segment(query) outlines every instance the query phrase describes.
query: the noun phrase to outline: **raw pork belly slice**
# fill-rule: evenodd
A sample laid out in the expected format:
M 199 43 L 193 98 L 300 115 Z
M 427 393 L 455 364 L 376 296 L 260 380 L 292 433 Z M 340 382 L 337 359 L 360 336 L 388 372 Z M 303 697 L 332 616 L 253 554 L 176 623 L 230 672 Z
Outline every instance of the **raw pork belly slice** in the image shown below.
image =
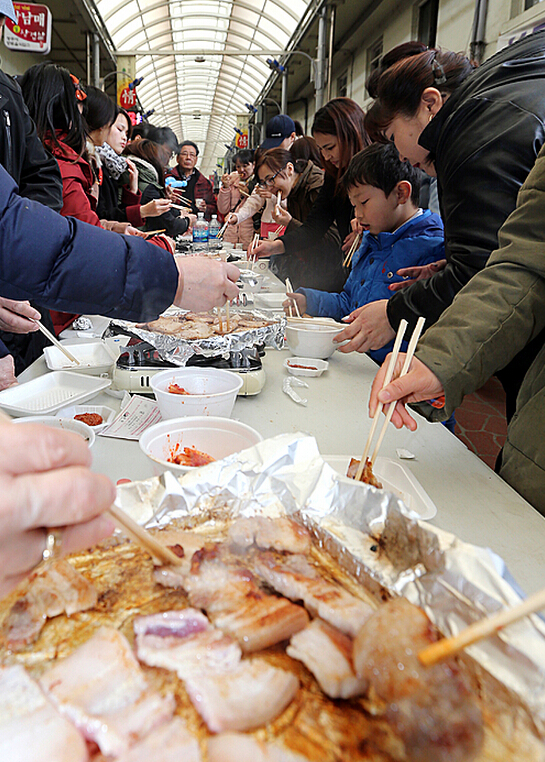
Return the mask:
M 83 738 L 73 725 L 58 712 L 44 694 L 40 687 L 26 672 L 22 666 L 16 665 L 9 667 L 0 667 L 0 759 L 4 762 L 80 762 L 87 762 L 88 758 L 87 746 Z
M 185 685 L 192 702 L 211 732 L 216 733 L 229 730 L 246 731 L 262 726 L 275 719 L 292 702 L 299 685 L 298 679 L 292 674 L 271 666 L 264 659 L 257 658 L 241 661 L 235 669 L 221 673 L 204 672 L 195 674 L 185 680 Z
M 157 726 L 171 718 L 175 707 L 174 698 L 170 695 L 163 697 L 151 691 L 126 639 L 115 629 L 102 627 L 85 643 L 64 660 L 60 661 L 40 678 L 40 683 L 63 713 L 77 726 L 87 739 L 95 741 L 105 755 L 119 755 Z
M 468 762 L 476 757 L 483 743 L 483 724 L 480 709 L 472 699 L 468 678 L 461 665 L 454 658 L 427 668 L 421 664 L 417 655 L 420 650 L 437 639 L 437 634 L 425 612 L 405 599 L 398 598 L 381 605 L 360 631 L 354 643 L 354 665 L 360 677 L 367 680 L 375 693 L 384 704 L 383 712 L 405 744 L 406 757 L 413 762 Z
M 308 530 L 292 519 L 284 517 L 273 519 L 260 516 L 249 518 L 242 518 L 235 521 L 228 530 L 228 542 L 236 548 L 243 549 L 249 548 L 254 545 L 262 549 L 271 549 L 304 554 L 310 549 L 310 538 Z
M 202 758 L 200 752 L 198 741 L 189 734 L 184 724 L 180 718 L 174 717 L 171 721 L 150 732 L 143 741 L 139 742 L 128 751 L 117 758 L 115 762 L 201 762 Z
M 279 593 L 294 601 L 301 600 L 313 616 L 318 616 L 351 637 L 355 637 L 361 627 L 374 612 L 371 606 L 352 595 L 340 586 L 322 578 L 317 569 L 310 564 L 304 556 L 295 555 L 281 559 L 271 553 L 263 552 L 256 558 L 255 567 L 256 573 Z
M 15 648 L 34 642 L 37 638 L 47 619 L 65 613 L 69 616 L 76 612 L 93 608 L 97 602 L 97 591 L 91 582 L 73 568 L 67 561 L 61 560 L 30 577 L 28 587 L 23 597 L 19 598 L 10 611 L 4 623 L 4 636 L 8 646 Z
M 205 610 L 213 624 L 218 628 L 237 639 L 245 653 L 261 650 L 287 639 L 300 630 L 308 623 L 308 615 L 304 609 L 283 598 L 267 594 L 260 589 L 255 578 L 248 569 L 227 564 L 222 558 L 219 546 L 213 546 L 198 551 L 193 555 L 192 570 L 185 583 L 191 605 Z
M 194 673 L 209 670 L 213 672 L 230 670 L 237 666 L 241 658 L 241 650 L 237 641 L 212 626 L 203 614 L 195 609 L 186 609 L 179 611 L 171 611 L 147 616 L 137 617 L 134 621 L 134 627 L 138 659 L 150 666 L 160 667 L 176 672 L 182 680 Z
M 353 640 L 321 620 L 315 619 L 303 630 L 293 636 L 287 649 L 288 655 L 295 659 L 302 661 L 309 670 L 315 677 L 323 691 L 333 699 L 341 698 L 345 699 L 364 694 L 368 685 L 367 680 L 357 678 L 352 663 Z
M 239 733 L 223 733 L 208 739 L 208 762 L 308 762 L 307 758 L 286 749 L 278 744 L 268 744 L 260 742 L 250 736 Z

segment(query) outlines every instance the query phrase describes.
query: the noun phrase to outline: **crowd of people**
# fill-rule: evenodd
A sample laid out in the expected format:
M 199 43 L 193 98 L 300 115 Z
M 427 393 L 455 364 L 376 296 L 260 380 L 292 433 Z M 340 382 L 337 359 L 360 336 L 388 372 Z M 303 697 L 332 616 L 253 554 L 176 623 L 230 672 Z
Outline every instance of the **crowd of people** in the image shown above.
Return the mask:
M 295 286 L 284 304 L 287 311 L 295 301 L 302 313 L 332 317 L 347 324 L 337 337 L 341 352 L 366 352 L 379 364 L 386 358 L 402 318 L 413 328 L 423 315 L 427 325 L 409 373 L 383 388 L 385 365 L 378 371 L 370 401 L 371 414 L 379 403 L 397 403 L 392 423 L 414 429 L 417 423 L 405 405 L 415 403 L 421 413 L 435 420 L 448 420 L 465 395 L 496 373 L 506 389 L 508 438 L 498 466 L 500 474 L 544 513 L 545 453 L 539 436 L 544 392 L 545 273 L 540 255 L 545 241 L 541 196 L 545 171 L 545 104 L 538 91 L 545 72 L 545 33 L 535 33 L 499 53 L 478 67 L 464 55 L 409 42 L 386 54 L 366 85 L 374 104 L 366 112 L 350 98 L 334 98 L 316 112 L 309 136 L 286 113 L 269 121 L 264 142 L 255 150 L 239 150 L 217 189 L 197 168 L 199 148 L 193 141 L 179 139 L 168 127 L 137 124 L 100 89 L 82 85 L 68 70 L 49 62 L 34 65 L 15 81 L 0 72 L 0 88 L 14 129 L 9 140 L 0 140 L 0 339 L 0 387 L 6 387 L 41 351 L 35 320 L 41 317 L 59 332 L 81 312 L 141 321 L 154 319 L 171 304 L 202 312 L 236 297 L 239 271 L 234 265 L 203 257 L 174 257 L 176 237 L 190 232 L 199 213 L 226 222 L 225 240 L 251 247 L 255 257 L 269 257 L 272 271 Z M 63 527 L 65 551 L 89 545 L 112 530 L 101 514 L 113 501 L 113 486 L 88 470 L 88 453 L 74 435 L 36 427 L 1 426 L 0 433 L 2 498 L 0 502 L 0 592 L 10 588 L 39 561 L 51 528 Z M 419 190 L 435 178 L 440 215 L 421 202 Z M 3 0 L 7 15 L 15 17 L 10 1 Z

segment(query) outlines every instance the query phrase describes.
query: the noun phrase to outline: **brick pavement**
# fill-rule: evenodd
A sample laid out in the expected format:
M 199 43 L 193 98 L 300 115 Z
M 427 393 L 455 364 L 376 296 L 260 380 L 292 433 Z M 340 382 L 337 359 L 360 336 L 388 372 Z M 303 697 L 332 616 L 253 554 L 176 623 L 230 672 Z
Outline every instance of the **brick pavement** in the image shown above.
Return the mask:
M 466 396 L 461 406 L 455 412 L 456 421 L 455 434 L 463 442 L 485 462 L 493 469 L 497 455 L 505 440 L 507 428 L 504 410 L 505 406 L 505 395 L 499 381 L 493 377 L 476 393 Z

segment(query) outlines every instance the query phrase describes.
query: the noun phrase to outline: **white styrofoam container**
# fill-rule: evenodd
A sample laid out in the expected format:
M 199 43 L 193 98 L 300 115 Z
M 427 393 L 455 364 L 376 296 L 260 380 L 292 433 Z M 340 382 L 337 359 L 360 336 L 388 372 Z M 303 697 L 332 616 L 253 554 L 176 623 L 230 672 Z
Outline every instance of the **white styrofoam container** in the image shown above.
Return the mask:
M 378 456 L 372 470 L 386 490 L 401 498 L 405 505 L 419 515 L 421 519 L 429 520 L 437 514 L 437 508 L 414 475 L 406 466 L 391 459 Z M 326 455 L 322 458 L 341 475 L 346 476 L 351 457 L 346 455 L 340 456 L 332 456 Z
M 103 420 L 103 423 L 96 426 L 89 427 L 96 433 L 98 433 L 112 423 L 117 413 L 110 407 L 98 405 L 71 405 L 73 406 L 65 407 L 56 412 L 56 416 L 62 418 L 68 418 L 73 419 L 77 415 L 88 413 L 95 413 L 102 416 Z
M 13 416 L 44 415 L 52 414 L 64 406 L 88 400 L 111 385 L 111 380 L 67 371 L 54 371 L 24 383 L 10 387 L 0 392 L 0 407 Z
M 286 298 L 286 293 L 270 293 L 262 292 L 254 295 L 254 302 L 256 307 L 262 307 L 270 309 L 282 309 L 282 305 Z
M 51 370 L 55 371 L 68 370 L 89 375 L 98 375 L 110 372 L 117 357 L 104 341 L 97 341 L 73 344 L 66 343 L 62 345 L 80 362 L 80 366 L 73 362 L 55 346 L 46 346 L 43 351 L 47 367 Z
M 237 395 L 243 383 L 241 375 L 228 370 L 212 368 L 184 367 L 178 367 L 159 372 L 150 378 L 150 383 L 159 407 L 163 419 L 176 418 L 183 416 L 211 416 L 230 417 L 234 406 Z M 168 392 L 169 384 L 177 384 L 186 389 L 188 394 L 177 394 Z

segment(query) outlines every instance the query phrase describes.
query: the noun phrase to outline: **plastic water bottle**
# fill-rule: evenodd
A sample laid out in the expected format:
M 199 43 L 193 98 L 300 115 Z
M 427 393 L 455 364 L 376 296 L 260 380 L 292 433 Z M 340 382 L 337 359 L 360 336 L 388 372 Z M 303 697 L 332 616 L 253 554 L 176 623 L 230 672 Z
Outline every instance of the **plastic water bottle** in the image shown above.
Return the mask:
M 213 249 L 217 249 L 219 247 L 218 234 L 221 228 L 221 227 L 216 214 L 213 214 L 209 225 L 208 236 L 209 244 L 209 248 Z
M 204 218 L 204 212 L 198 212 L 197 220 L 193 227 L 193 234 L 192 238 L 193 242 L 193 250 L 196 252 L 200 252 L 207 251 L 208 249 L 209 223 Z

